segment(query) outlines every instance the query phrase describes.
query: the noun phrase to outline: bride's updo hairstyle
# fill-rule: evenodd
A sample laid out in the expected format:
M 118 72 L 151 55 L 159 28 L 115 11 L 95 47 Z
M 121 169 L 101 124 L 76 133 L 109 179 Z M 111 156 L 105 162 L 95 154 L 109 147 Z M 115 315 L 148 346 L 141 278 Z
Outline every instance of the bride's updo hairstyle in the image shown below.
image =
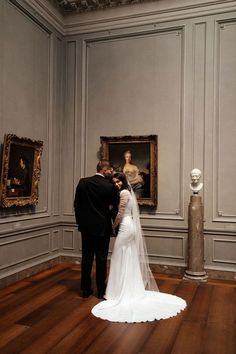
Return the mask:
M 117 179 L 123 183 L 121 190 L 126 189 L 130 191 L 131 190 L 131 186 L 129 184 L 125 175 L 126 174 L 120 173 L 122 172 L 118 172 L 114 174 L 113 177 Z

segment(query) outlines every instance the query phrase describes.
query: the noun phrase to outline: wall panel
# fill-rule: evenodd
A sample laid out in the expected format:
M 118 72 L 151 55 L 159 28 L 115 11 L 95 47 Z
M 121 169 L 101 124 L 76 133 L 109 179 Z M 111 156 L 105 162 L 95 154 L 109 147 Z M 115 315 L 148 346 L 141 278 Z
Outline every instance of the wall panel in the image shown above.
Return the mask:
M 17 240 L 10 240 L 1 244 L 0 247 L 1 255 L 0 253 L 2 265 L 0 269 L 5 269 L 13 265 L 16 265 L 41 256 L 48 254 L 50 251 L 50 232 L 39 234 L 28 236 L 28 235 Z
M 193 141 L 192 139 L 193 149 L 192 166 L 194 169 L 196 165 L 203 173 L 202 180 L 204 180 L 204 174 L 205 170 L 204 161 L 204 157 L 205 125 L 205 81 L 206 59 L 206 22 L 200 23 L 195 23 L 193 29 L 193 61 L 192 65 L 193 73 L 192 103 L 192 110 L 193 114 L 192 125 L 192 130 Z
M 41 167 L 42 171 L 40 182 L 40 198 L 34 214 L 48 212 L 49 204 L 48 185 L 50 171 L 49 170 L 49 155 L 50 151 L 49 138 L 50 114 L 50 83 L 51 67 L 50 63 L 51 43 L 51 33 L 21 10 L 7 1 L 4 1 L 3 12 L 3 35 L 2 60 L 3 70 L 1 80 L 2 97 L 1 116 L 2 125 L 0 130 L 1 142 L 5 133 L 13 133 L 21 137 L 27 137 L 33 140 L 42 140 L 44 144 Z M 7 214 L 14 215 L 12 211 Z
M 60 232 L 57 228 L 56 230 L 53 230 L 52 233 L 51 247 L 51 251 L 59 251 L 60 247 Z
M 161 32 L 100 41 L 94 41 L 87 44 L 87 117 L 86 146 L 87 150 L 86 175 L 94 172 L 97 159 L 97 155 L 100 145 L 99 136 L 140 135 L 158 134 L 158 186 L 159 190 L 157 214 L 167 216 L 171 219 L 182 216 L 183 210 L 183 176 L 181 167 L 183 158 L 183 142 L 182 87 L 183 39 L 183 32 L 182 28 L 171 30 L 167 28 Z M 170 172 L 175 171 L 174 181 Z M 167 140 L 172 144 L 166 144 Z
M 63 232 L 63 250 L 74 250 L 75 248 L 75 230 L 71 229 L 64 229 Z
M 236 131 L 236 121 L 235 117 L 236 103 L 235 97 L 236 87 L 236 73 L 235 69 L 236 63 L 236 20 L 232 21 L 216 21 L 216 61 L 215 74 L 216 78 L 215 83 L 215 114 L 214 137 L 214 176 L 214 220 L 231 221 L 236 222 L 236 191 L 234 185 L 236 178 L 236 165 L 232 159 L 232 152 L 236 150 L 236 141 L 235 137 Z
M 183 261 L 185 258 L 185 241 L 184 236 L 171 235 L 167 234 L 159 234 L 154 236 L 149 234 L 145 233 L 145 236 L 147 244 L 148 250 L 148 254 L 152 257 L 154 257 L 159 260 L 164 258 L 167 262 L 168 259 L 174 259 Z
M 236 264 L 236 257 L 235 259 L 236 251 L 236 240 L 234 239 L 230 239 L 226 238 L 224 239 L 213 239 L 213 262 L 216 262 Z
M 61 38 L 60 39 L 57 35 L 54 39 L 54 52 L 53 58 L 54 66 L 53 64 L 54 71 L 53 108 L 54 106 L 53 115 L 52 134 L 53 138 L 52 161 L 52 190 L 51 188 L 52 196 L 52 200 L 53 216 L 59 216 L 61 211 L 61 169 L 62 157 L 61 152 L 62 144 L 61 140 L 62 136 L 62 128 L 61 124 L 63 120 L 64 104 L 64 44 Z
M 76 88 L 77 84 L 76 79 L 76 41 L 69 41 L 66 45 L 66 67 L 65 90 L 65 97 L 66 107 L 65 111 L 66 119 L 64 120 L 62 137 L 63 143 L 62 151 L 63 151 L 63 195 L 63 214 L 66 216 L 73 216 L 74 183 L 75 173 L 75 114 Z

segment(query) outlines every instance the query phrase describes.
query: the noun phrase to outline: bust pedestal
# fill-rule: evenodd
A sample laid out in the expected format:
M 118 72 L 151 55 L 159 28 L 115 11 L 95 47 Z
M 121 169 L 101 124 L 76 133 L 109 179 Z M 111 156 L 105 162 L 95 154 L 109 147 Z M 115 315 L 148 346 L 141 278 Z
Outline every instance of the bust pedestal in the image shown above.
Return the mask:
M 189 210 L 189 218 L 188 222 L 189 226 L 188 237 L 188 269 L 185 271 L 184 278 L 185 279 L 191 280 L 206 281 L 207 277 L 206 273 L 204 269 L 204 246 L 203 223 L 203 205 L 201 200 L 201 196 L 197 195 L 192 195 L 190 199 Z

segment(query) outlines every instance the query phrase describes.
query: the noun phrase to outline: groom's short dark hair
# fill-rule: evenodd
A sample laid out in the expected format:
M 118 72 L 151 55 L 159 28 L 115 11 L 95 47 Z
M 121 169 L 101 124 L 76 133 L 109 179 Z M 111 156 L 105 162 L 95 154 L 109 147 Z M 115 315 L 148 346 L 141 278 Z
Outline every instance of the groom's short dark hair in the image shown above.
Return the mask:
M 99 161 L 97 165 L 97 172 L 100 172 L 104 169 L 110 169 L 111 167 L 110 162 L 108 160 L 104 159 L 103 159 Z

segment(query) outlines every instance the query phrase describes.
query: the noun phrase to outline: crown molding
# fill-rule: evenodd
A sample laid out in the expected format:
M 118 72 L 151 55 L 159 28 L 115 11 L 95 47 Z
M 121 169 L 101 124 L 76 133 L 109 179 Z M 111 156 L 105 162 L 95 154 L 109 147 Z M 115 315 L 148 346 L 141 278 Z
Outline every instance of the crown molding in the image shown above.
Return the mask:
M 40 16 L 42 18 L 45 20 L 57 30 L 60 34 L 65 35 L 65 25 L 64 16 L 60 13 L 58 9 L 51 4 L 48 0 L 8 0 L 12 3 L 21 7 L 25 7 L 24 5 L 26 4 L 28 8 L 32 10 L 32 14 L 36 17 Z
M 201 0 L 196 1 L 190 0 L 161 0 L 159 1 L 150 2 L 129 6 L 119 7 L 114 9 L 100 10 L 87 13 L 77 14 L 65 16 L 64 30 L 66 35 L 72 35 L 89 33 L 99 31 L 103 31 L 145 25 L 150 25 L 197 17 L 229 12 L 236 11 L 236 0 L 215 1 L 211 0 L 206 2 Z
M 200 0 L 156 0 L 148 2 L 144 2 L 102 10 L 91 11 L 84 13 L 78 13 L 63 15 L 55 5 L 54 7 L 49 0 L 8 0 L 11 2 L 21 4 L 26 3 L 32 9 L 35 16 L 39 15 L 49 23 L 59 32 L 64 36 L 90 33 L 98 31 L 103 31 L 145 25 L 150 25 L 184 19 L 230 12 L 236 11 L 236 0 L 210 0 L 206 1 Z

